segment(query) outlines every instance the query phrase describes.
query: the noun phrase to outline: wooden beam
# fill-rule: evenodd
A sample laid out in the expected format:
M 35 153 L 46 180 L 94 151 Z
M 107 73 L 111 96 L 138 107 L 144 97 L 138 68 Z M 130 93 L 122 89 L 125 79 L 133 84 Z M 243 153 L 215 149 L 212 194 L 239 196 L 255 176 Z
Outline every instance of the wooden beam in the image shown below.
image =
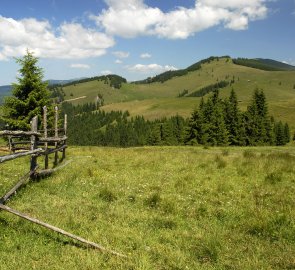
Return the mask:
M 32 154 L 30 164 L 30 169 L 31 175 L 32 177 L 36 169 L 37 165 L 37 156 Z M 38 116 L 34 116 L 31 122 L 31 131 L 33 132 L 37 132 L 38 126 Z M 34 151 L 37 147 L 37 136 L 33 135 L 31 135 L 31 151 Z
M 46 137 L 48 138 L 43 137 L 39 138 L 38 142 L 59 142 L 67 140 L 67 136 L 62 136 L 64 137 Z
M 29 216 L 2 204 L 0 204 L 0 209 L 1 209 L 17 216 L 44 227 L 48 229 L 56 232 L 78 241 L 90 247 L 98 250 L 102 252 L 110 253 L 110 254 L 125 258 L 127 257 L 127 256 L 112 250 L 110 250 L 100 245 L 70 233 L 63 230 L 59 228 L 41 221 L 35 218 L 29 217 Z
M 17 184 L 12 187 L 5 195 L 0 198 L 0 203 L 3 204 L 13 195 L 14 195 L 19 188 L 23 185 L 24 185 L 26 181 L 32 173 L 33 172 L 29 172 L 22 177 L 21 178 L 17 183 Z
M 43 150 L 40 148 L 37 149 L 24 152 L 22 152 L 14 154 L 2 156 L 0 156 L 0 163 L 15 159 L 21 157 L 30 155 L 35 154 L 42 153 Z
M 5 131 L 0 131 L 0 136 L 11 136 L 9 135 L 16 136 L 29 136 L 33 135 L 37 136 L 41 136 L 41 133 L 37 132 L 27 131 L 13 131 L 3 130 Z

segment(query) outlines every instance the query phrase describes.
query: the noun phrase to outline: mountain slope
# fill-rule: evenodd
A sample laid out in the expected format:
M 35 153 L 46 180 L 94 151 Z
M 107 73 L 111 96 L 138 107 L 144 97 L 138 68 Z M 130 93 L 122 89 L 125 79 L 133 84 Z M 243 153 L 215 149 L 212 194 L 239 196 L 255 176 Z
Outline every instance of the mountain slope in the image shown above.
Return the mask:
M 11 95 L 11 91 L 12 87 L 11 85 L 3 85 L 5 86 L 0 86 L 0 105 L 2 104 L 4 97 Z
M 121 89 L 112 89 L 110 85 L 95 81 L 64 87 L 66 95 L 65 99 L 76 98 L 86 95 L 86 98 L 74 100 L 72 104 L 79 104 L 87 102 L 93 102 L 98 93 L 103 95 L 105 102 L 103 109 L 107 111 L 116 110 L 128 110 L 132 116 L 139 114 L 144 116 L 149 119 L 153 119 L 178 114 L 185 117 L 189 116 L 199 103 L 200 98 L 194 97 L 186 97 L 178 98 L 179 94 L 186 90 L 188 94 L 210 85 L 215 84 L 220 81 L 228 81 L 229 85 L 221 89 L 220 93 L 222 97 L 227 97 L 233 87 L 236 91 L 241 109 L 246 109 L 255 88 L 259 88 L 263 89 L 268 100 L 270 112 L 278 119 L 288 122 L 295 129 L 294 111 L 295 111 L 295 71 L 267 71 L 234 64 L 232 60 L 228 58 L 218 58 L 209 62 L 203 63 L 199 69 L 189 72 L 185 75 L 171 78 L 163 83 L 159 82 L 140 84 L 123 83 Z
M 236 65 L 241 65 L 253 68 L 269 71 L 294 71 L 295 69 L 295 67 L 291 65 L 274 60 L 270 59 L 264 59 L 260 58 L 254 59 L 240 58 L 236 58 L 238 59 L 233 59 L 233 63 L 238 64 Z

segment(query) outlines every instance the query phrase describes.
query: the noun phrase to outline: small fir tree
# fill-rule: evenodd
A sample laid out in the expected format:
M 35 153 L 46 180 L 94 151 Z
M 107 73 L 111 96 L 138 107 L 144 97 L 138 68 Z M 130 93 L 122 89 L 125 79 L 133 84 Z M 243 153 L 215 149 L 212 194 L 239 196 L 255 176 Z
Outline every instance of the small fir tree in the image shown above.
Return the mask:
M 25 130 L 30 128 L 29 124 L 32 118 L 37 115 L 41 117 L 44 106 L 50 107 L 50 94 L 47 88 L 47 83 L 42 81 L 43 79 L 43 70 L 37 66 L 38 60 L 28 49 L 26 55 L 22 58 L 15 59 L 16 61 L 21 67 L 19 70 L 20 75 L 17 79 L 18 83 L 13 84 L 12 96 L 5 99 L 3 107 L 3 119 L 8 124 L 10 129 L 21 129 Z M 53 110 L 49 108 L 49 113 Z

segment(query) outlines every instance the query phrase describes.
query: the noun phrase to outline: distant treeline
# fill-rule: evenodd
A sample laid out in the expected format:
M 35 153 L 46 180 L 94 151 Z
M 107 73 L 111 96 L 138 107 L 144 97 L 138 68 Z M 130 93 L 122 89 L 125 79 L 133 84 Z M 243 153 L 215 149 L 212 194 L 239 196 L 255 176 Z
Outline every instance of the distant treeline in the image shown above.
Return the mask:
M 202 88 L 187 95 L 185 96 L 188 97 L 202 97 L 211 92 L 224 88 L 229 85 L 229 82 L 224 80 L 217 83 L 206 86 Z
M 279 71 L 294 70 L 295 68 L 289 65 L 272 60 L 264 59 L 252 59 L 242 58 L 238 58 L 236 59 L 232 59 L 233 63 L 235 64 L 253 68 L 259 69 L 267 71 Z
M 268 115 L 267 104 L 263 91 L 259 90 L 255 90 L 251 103 L 248 107 L 246 112 L 241 112 L 238 107 L 238 101 L 233 89 L 228 99 L 220 99 L 218 90 L 214 90 L 213 95 L 208 98 L 207 101 L 202 100 L 198 109 L 194 111 L 189 119 L 185 119 L 181 116 L 177 116 L 150 121 L 145 119 L 141 116 L 131 117 L 128 112 L 114 111 L 108 113 L 97 109 L 95 104 L 89 104 L 74 106 L 69 103 L 62 103 L 62 112 L 68 114 L 68 128 L 69 144 L 76 145 L 87 145 L 108 146 L 125 147 L 151 145 L 206 145 L 210 146 L 225 145 L 249 146 L 262 145 L 284 145 L 290 141 L 290 131 L 287 123 L 278 122 Z
M 95 111 L 95 104 L 89 104 L 74 106 L 69 103 L 62 103 L 62 111 L 68 114 L 68 130 L 69 144 L 76 145 L 87 145 L 108 146 L 125 147 L 151 145 L 178 145 L 183 144 L 184 137 L 187 124 L 186 120 L 179 116 L 152 121 L 149 121 L 140 116 L 130 118 L 128 112 L 114 111 L 108 113 L 100 110 Z
M 215 60 L 219 61 L 219 59 L 224 58 L 230 58 L 230 56 L 223 56 L 219 57 L 211 56 L 211 57 L 204 59 L 192 65 L 185 69 L 167 71 L 153 77 L 148 77 L 147 79 L 139 81 L 133 82 L 136 84 L 145 84 L 157 82 L 161 82 L 162 83 L 166 81 L 175 77 L 183 76 L 187 74 L 192 71 L 195 71 L 201 69 L 201 65 L 206 63 L 210 63 L 210 62 Z
M 99 76 L 92 77 L 70 82 L 62 85 L 65 86 L 76 85 L 76 84 L 88 82 L 93 81 L 102 81 L 106 84 L 108 84 L 112 87 L 117 88 L 115 89 L 120 89 L 122 85 L 122 83 L 127 83 L 127 80 L 124 78 L 120 76 L 112 74 L 109 75 Z

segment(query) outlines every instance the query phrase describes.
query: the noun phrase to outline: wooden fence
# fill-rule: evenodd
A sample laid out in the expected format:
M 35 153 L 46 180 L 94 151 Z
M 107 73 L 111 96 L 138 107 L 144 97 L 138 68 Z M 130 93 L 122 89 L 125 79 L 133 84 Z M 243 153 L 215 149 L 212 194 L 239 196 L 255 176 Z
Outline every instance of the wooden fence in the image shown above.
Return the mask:
M 43 122 L 42 124 L 43 130 L 38 130 L 38 118 L 36 115 L 31 122 L 31 131 L 10 131 L 8 130 L 0 131 L 0 136 L 6 136 L 8 139 L 8 150 L 11 154 L 0 156 L 0 163 L 21 157 L 31 155 L 30 168 L 30 176 L 33 177 L 40 176 L 51 173 L 53 169 L 49 169 L 49 155 L 54 153 L 54 166 L 55 166 L 66 157 L 67 125 L 67 115 L 65 115 L 63 128 L 58 128 L 58 107 L 55 107 L 54 125 L 54 129 L 48 129 L 47 112 L 46 105 L 43 109 Z M 36 159 L 40 156 L 44 156 L 45 163 L 44 165 L 44 169 L 37 172 L 38 164 Z M 59 160 L 59 152 L 63 152 L 61 157 Z
M 29 172 L 25 175 L 7 192 L 0 199 L 0 209 L 39 225 L 56 232 L 71 238 L 93 248 L 121 257 L 126 257 L 125 255 L 106 248 L 96 243 L 92 242 L 37 219 L 20 212 L 5 205 L 9 198 L 16 193 L 16 191 L 24 185 L 29 176 L 31 178 L 41 177 L 49 175 L 57 169 L 49 169 L 49 155 L 54 153 L 54 160 L 53 165 L 56 166 L 60 162 L 65 159 L 66 155 L 67 141 L 67 114 L 64 118 L 64 128 L 58 128 L 58 107 L 55 107 L 54 128 L 52 129 L 48 129 L 47 123 L 47 108 L 43 107 L 43 130 L 38 130 L 38 118 L 36 115 L 31 122 L 31 131 L 10 131 L 8 130 L 0 131 L 0 136 L 6 136 L 8 139 L 8 149 L 4 150 L 9 151 L 9 155 L 0 156 L 0 163 L 31 155 Z M 39 170 L 37 160 L 39 156 L 44 156 L 44 169 Z M 61 158 L 59 158 L 59 152 L 63 152 Z

